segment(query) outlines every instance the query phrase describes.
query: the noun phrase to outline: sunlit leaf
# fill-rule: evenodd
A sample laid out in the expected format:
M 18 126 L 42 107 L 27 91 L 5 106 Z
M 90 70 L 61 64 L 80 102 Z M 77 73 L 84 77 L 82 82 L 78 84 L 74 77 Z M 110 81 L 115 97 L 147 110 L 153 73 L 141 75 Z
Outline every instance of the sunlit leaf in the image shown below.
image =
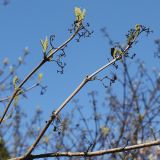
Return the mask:
M 47 38 L 43 41 L 44 40 L 40 40 L 42 46 L 43 52 L 44 53 L 46 53 L 48 46 L 48 38 L 46 37 Z
M 77 22 L 78 21 L 82 21 L 84 18 L 85 17 L 86 11 L 84 8 L 83 11 L 78 7 L 75 7 L 75 10 L 74 10 Z

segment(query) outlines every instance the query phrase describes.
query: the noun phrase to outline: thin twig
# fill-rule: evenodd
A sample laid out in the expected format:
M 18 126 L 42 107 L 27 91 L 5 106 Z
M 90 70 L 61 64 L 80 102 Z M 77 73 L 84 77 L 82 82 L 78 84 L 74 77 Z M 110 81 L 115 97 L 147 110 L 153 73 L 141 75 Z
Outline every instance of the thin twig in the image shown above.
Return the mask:
M 53 52 L 49 54 L 48 57 L 44 58 L 46 59 L 41 60 L 41 62 L 34 68 L 32 72 L 28 74 L 17 88 L 13 93 L 7 105 L 1 118 L 0 119 L 0 124 L 1 124 L 11 104 L 13 100 L 16 96 L 19 90 L 27 81 L 37 70 L 47 62 L 48 62 L 48 61 L 52 56 L 53 58 L 53 55 L 69 43 L 75 36 L 78 32 L 81 26 L 80 24 L 79 26 L 75 32 L 67 39 L 64 43 L 54 50 L 49 51 L 51 52 L 51 51 Z
M 42 158 L 57 157 L 88 157 L 99 156 L 109 154 L 122 152 L 134 150 L 143 148 L 148 147 L 160 145 L 160 140 L 155 140 L 157 141 L 153 141 L 146 143 L 145 143 L 134 145 L 123 147 L 108 149 L 104 150 L 100 150 L 91 152 L 62 152 L 50 153 L 34 155 L 31 155 L 27 158 L 30 160 Z M 18 160 L 22 159 L 22 157 L 19 157 L 10 159 L 11 160 Z
M 16 95 L 22 95 L 27 92 L 38 86 L 39 86 L 40 83 L 36 83 L 34 84 L 30 87 L 26 89 L 25 90 L 24 88 L 22 93 L 20 92 Z M 4 102 L 9 100 L 11 97 L 12 96 L 7 96 L 7 97 L 0 99 L 0 102 Z

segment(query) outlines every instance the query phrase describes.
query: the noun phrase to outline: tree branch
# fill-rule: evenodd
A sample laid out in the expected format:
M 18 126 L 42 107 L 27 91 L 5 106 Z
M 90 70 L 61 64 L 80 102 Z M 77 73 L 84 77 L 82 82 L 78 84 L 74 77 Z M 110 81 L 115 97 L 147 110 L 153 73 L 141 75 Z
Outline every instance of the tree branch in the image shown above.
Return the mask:
M 26 160 L 30 159 L 32 151 L 33 151 L 45 133 L 53 121 L 58 118 L 58 115 L 60 112 L 80 90 L 90 81 L 94 80 L 95 76 L 102 71 L 108 67 L 113 64 L 117 61 L 122 59 L 122 57 L 126 55 L 127 51 L 131 48 L 132 44 L 136 41 L 137 35 L 132 42 L 128 44 L 124 50 L 123 49 L 123 54 L 117 56 L 109 62 L 101 67 L 91 74 L 86 76 L 78 86 L 66 99 L 56 110 L 52 112 L 52 115 L 51 115 L 49 120 L 45 122 L 47 123 L 46 124 L 39 134 L 35 141 L 34 142 L 30 147 L 26 153 L 22 156 L 16 159 L 17 160 Z M 66 45 L 64 44 L 63 44 L 62 47 Z M 88 154 L 90 152 L 87 152 L 87 156 Z M 67 42 L 66 40 L 67 44 L 69 41 Z M 83 152 L 82 152 L 83 154 L 85 153 Z M 124 148 L 123 149 L 124 151 Z
M 13 93 L 7 105 L 1 118 L 0 119 L 0 126 L 1 124 L 2 123 L 4 118 L 7 113 L 8 109 L 9 109 L 12 102 L 18 93 L 19 89 L 24 85 L 33 74 L 47 62 L 48 62 L 48 60 L 52 57 L 53 57 L 54 54 L 60 50 L 70 42 L 76 35 L 79 31 L 81 26 L 80 24 L 79 26 L 75 32 L 62 44 L 59 47 L 52 51 L 52 54 L 51 52 L 49 56 L 44 59 L 42 59 L 40 63 L 28 74 L 17 88 Z M 51 51 L 50 49 L 49 53 Z
M 28 158 L 28 160 L 38 159 L 41 158 L 58 157 L 88 157 L 99 156 L 109 154 L 123 152 L 133 150 L 139 149 L 143 148 L 148 147 L 159 145 L 160 145 L 160 140 L 156 140 L 158 141 L 153 141 L 146 143 L 145 143 L 129 146 L 116 148 L 104 150 L 100 150 L 91 152 L 62 152 L 50 153 L 34 155 L 30 155 Z M 18 160 L 22 158 L 23 157 L 19 157 L 10 159 L 11 160 Z
M 131 43 L 131 44 L 126 47 L 123 53 L 125 54 L 121 55 L 120 55 L 113 59 L 108 63 L 104 65 L 91 74 L 86 76 L 78 86 L 68 97 L 56 110 L 52 112 L 52 115 L 51 115 L 49 120 L 46 123 L 46 124 L 40 133 L 35 141 L 25 154 L 21 159 L 25 159 L 28 158 L 39 142 L 41 138 L 42 138 L 46 131 L 54 120 L 58 117 L 58 115 L 60 112 L 68 103 L 83 87 L 88 82 L 94 79 L 94 78 L 98 73 L 102 71 L 106 68 L 113 64 L 117 61 L 123 58 L 121 57 L 124 55 L 125 55 L 128 50 L 136 39 Z

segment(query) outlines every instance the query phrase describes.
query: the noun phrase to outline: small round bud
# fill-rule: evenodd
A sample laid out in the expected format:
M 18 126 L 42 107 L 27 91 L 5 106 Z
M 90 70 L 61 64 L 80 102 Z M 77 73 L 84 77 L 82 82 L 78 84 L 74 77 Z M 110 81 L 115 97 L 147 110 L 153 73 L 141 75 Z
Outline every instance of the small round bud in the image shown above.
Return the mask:
M 14 68 L 12 64 L 9 68 L 10 75 L 11 74 L 15 73 L 14 72 Z
M 30 48 L 26 47 L 24 49 L 24 55 L 28 55 L 29 53 L 29 49 Z
M 21 64 L 23 63 L 23 58 L 22 57 L 18 57 L 18 61 L 20 65 Z
M 9 62 L 9 60 L 6 56 L 6 58 L 4 58 L 3 63 L 4 66 L 7 66 Z

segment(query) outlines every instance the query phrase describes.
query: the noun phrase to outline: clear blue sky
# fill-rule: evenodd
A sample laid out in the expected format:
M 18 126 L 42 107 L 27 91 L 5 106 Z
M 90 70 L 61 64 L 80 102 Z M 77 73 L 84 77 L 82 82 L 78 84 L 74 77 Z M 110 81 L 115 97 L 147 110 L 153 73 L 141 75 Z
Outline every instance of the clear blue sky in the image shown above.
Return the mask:
M 29 93 L 27 100 L 23 100 L 19 102 L 26 111 L 34 111 L 35 107 L 39 105 L 44 111 L 46 117 L 50 114 L 52 110 L 62 103 L 65 98 L 70 94 L 87 74 L 91 73 L 96 69 L 107 62 L 107 58 L 110 57 L 110 47 L 107 40 L 103 36 L 100 30 L 102 27 L 106 27 L 113 40 L 121 42 L 123 44 L 125 41 L 125 35 L 130 28 L 139 23 L 151 28 L 155 32 L 147 38 L 143 36 L 139 39 L 139 43 L 133 47 L 133 51 L 137 53 L 137 57 L 143 59 L 149 66 L 154 66 L 155 62 L 154 63 L 153 53 L 156 49 L 153 41 L 160 36 L 160 23 L 159 18 L 160 12 L 159 10 L 160 4 L 159 0 L 150 1 L 152 0 L 136 0 L 132 1 L 126 0 L 93 0 L 49 0 L 11 0 L 10 4 L 6 6 L 0 5 L 0 63 L 5 57 L 9 58 L 11 63 L 15 63 L 17 61 L 17 57 L 21 55 L 24 47 L 28 46 L 31 52 L 26 61 L 26 65 L 21 68 L 18 73 L 21 79 L 23 79 L 25 75 L 31 71 L 42 58 L 42 51 L 40 43 L 40 39 L 44 39 L 47 35 L 48 37 L 52 34 L 56 34 L 56 40 L 55 44 L 58 45 L 69 37 L 69 32 L 67 31 L 75 19 L 73 11 L 75 6 L 85 8 L 87 12 L 86 17 L 86 22 L 89 22 L 91 26 L 90 29 L 95 31 L 91 38 L 84 39 L 79 43 L 73 40 L 68 46 L 66 50 L 67 57 L 64 60 L 67 64 L 63 75 L 56 73 L 57 67 L 54 63 L 47 64 L 38 71 L 44 73 L 43 83 L 48 85 L 47 93 L 43 96 L 38 95 L 40 90 L 36 89 L 31 93 Z M 99 82 L 92 82 L 84 87 L 80 93 L 75 98 L 79 98 L 82 104 L 86 104 L 88 101 L 88 92 L 96 88 L 100 93 L 102 95 L 101 100 L 103 100 L 105 90 Z M 104 73 L 111 73 L 108 68 Z M 28 87 L 32 82 L 27 85 Z M 70 105 L 68 106 L 72 107 L 74 106 Z

